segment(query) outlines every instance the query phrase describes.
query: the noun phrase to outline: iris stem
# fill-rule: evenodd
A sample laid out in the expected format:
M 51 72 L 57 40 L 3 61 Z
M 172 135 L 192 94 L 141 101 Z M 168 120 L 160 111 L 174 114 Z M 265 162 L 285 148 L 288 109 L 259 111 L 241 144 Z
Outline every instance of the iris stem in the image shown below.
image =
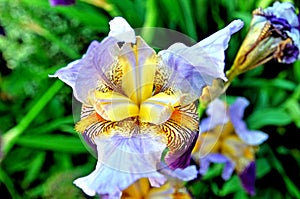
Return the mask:
M 149 27 L 155 27 L 156 25 L 157 18 L 158 14 L 157 11 L 157 7 L 155 3 L 155 0 L 148 0 L 147 3 L 147 9 L 145 17 L 145 21 L 144 22 L 143 27 L 146 28 L 146 29 L 142 29 L 141 35 L 146 42 L 151 43 L 153 39 L 154 33 L 153 29 L 147 29 Z
M 19 124 L 7 131 L 3 136 L 3 143 L 1 151 L 2 150 L 5 156 L 6 153 L 7 154 L 14 145 L 17 139 L 26 129 L 31 123 L 38 115 L 41 111 L 48 103 L 54 96 L 63 86 L 64 85 L 61 81 L 57 80 L 54 83 L 45 93 L 30 110 L 23 118 L 19 123 Z
M 232 82 L 234 78 L 238 76 L 239 73 L 235 70 L 235 66 L 234 65 L 230 67 L 232 68 L 226 72 L 226 76 L 228 80 L 229 81 L 225 82 L 224 87 L 222 91 L 219 96 L 225 93 L 228 88 Z
M 198 115 L 200 119 L 202 119 L 200 118 L 204 115 L 203 114 L 205 111 L 207 107 L 200 103 L 198 107 Z
M 195 27 L 196 27 L 194 18 L 193 18 L 191 9 L 192 7 L 191 2 L 189 1 L 179 1 L 180 5 L 182 9 L 182 16 L 184 17 L 187 30 L 187 32 L 193 39 L 197 40 L 197 32 Z

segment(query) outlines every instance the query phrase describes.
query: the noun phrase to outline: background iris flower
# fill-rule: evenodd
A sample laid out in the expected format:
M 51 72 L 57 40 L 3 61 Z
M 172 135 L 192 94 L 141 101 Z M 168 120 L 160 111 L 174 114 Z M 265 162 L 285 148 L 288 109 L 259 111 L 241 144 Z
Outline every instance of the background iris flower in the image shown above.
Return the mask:
M 243 186 L 248 193 L 252 195 L 256 192 L 254 191 L 255 173 L 255 157 L 256 147 L 267 139 L 268 135 L 260 131 L 248 130 L 244 121 L 243 120 L 244 109 L 250 104 L 245 98 L 240 97 L 230 106 L 228 108 L 226 103 L 219 99 L 216 99 L 210 103 L 207 110 L 207 114 L 209 117 L 202 120 L 200 126 L 200 134 L 196 145 L 193 151 L 193 156 L 200 166 L 199 174 L 205 175 L 211 162 L 216 163 L 224 163 L 225 165 L 223 170 L 222 177 L 224 180 L 228 180 L 231 176 L 234 169 L 239 175 Z

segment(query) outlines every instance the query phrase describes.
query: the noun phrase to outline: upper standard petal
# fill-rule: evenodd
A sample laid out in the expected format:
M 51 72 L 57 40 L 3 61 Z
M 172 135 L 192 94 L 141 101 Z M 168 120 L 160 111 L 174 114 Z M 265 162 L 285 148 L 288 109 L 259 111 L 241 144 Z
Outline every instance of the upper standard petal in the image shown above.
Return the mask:
M 176 43 L 172 45 L 166 50 L 160 51 L 158 55 L 162 57 L 162 62 L 168 67 L 170 68 L 174 75 L 174 79 L 179 82 L 178 86 L 180 90 L 184 93 L 189 93 L 191 99 L 187 103 L 194 100 L 201 95 L 202 89 L 206 84 L 211 85 L 213 80 L 217 78 L 221 78 L 226 80 L 224 72 L 224 59 L 225 57 L 224 52 L 228 46 L 229 41 L 232 34 L 233 34 L 242 28 L 243 24 L 242 20 L 235 20 L 225 28 L 217 32 L 209 37 L 190 47 L 186 46 L 181 43 Z

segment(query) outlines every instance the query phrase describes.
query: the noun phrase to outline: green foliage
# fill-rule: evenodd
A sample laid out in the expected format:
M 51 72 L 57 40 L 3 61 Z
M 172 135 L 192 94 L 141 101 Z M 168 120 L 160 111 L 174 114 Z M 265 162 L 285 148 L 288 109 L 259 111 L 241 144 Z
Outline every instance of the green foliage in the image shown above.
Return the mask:
M 88 198 L 72 184 L 73 179 L 91 173 L 97 161 L 87 150 L 74 130 L 74 120 L 72 114 L 72 91 L 61 82 L 49 78 L 48 75 L 83 55 L 92 39 L 100 41 L 107 35 L 109 28 L 108 21 L 115 16 L 124 16 L 134 28 L 146 26 L 170 28 L 186 34 L 196 40 L 200 40 L 222 28 L 234 19 L 241 18 L 245 23 L 245 27 L 233 37 L 226 55 L 226 70 L 231 65 L 238 49 L 248 29 L 252 10 L 260 6 L 269 6 L 274 0 L 252 0 L 248 1 L 230 0 L 160 0 L 125 0 L 121 1 L 115 0 L 107 1 L 110 7 L 98 7 L 81 0 L 77 0 L 76 5 L 67 7 L 51 7 L 47 0 L 0 0 L 0 24 L 5 28 L 6 36 L 0 36 L 0 122 L 1 147 L 0 192 L 1 198 Z M 252 198 L 300 198 L 299 187 L 300 172 L 299 134 L 300 122 L 300 61 L 292 65 L 286 65 L 272 62 L 238 77 L 232 84 L 227 93 L 229 99 L 233 99 L 237 96 L 244 96 L 251 101 L 245 116 L 248 126 L 252 129 L 261 130 L 269 134 L 269 141 L 261 146 L 256 157 L 257 172 L 256 195 Z M 241 187 L 239 177 L 235 175 L 225 183 L 220 176 L 223 166 L 215 163 L 201 181 L 186 184 L 196 198 L 250 198 Z

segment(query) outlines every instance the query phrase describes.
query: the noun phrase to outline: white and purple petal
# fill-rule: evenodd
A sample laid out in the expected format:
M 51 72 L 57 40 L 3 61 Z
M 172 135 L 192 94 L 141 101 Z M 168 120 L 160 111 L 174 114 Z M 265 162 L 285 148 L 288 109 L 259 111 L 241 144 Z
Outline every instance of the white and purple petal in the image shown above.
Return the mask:
M 113 196 L 117 195 L 138 179 L 147 177 L 153 179 L 161 179 L 165 177 L 157 171 L 157 165 L 159 162 L 163 151 L 166 146 L 161 137 L 155 137 L 146 135 L 142 135 L 129 137 L 125 137 L 117 135 L 112 137 L 102 136 L 95 139 L 97 145 L 98 157 L 98 162 L 95 170 L 90 175 L 75 180 L 74 184 L 83 189 L 86 194 L 92 196 L 99 193 L 100 195 L 107 194 Z
M 166 50 L 160 51 L 158 55 L 161 56 L 163 62 L 166 66 L 170 68 L 174 75 L 173 79 L 174 79 L 178 82 L 178 86 L 182 93 L 188 93 L 193 96 L 190 98 L 192 99 L 185 103 L 188 103 L 194 99 L 199 98 L 202 92 L 202 88 L 206 85 L 211 85 L 214 79 L 219 78 L 226 80 L 224 72 L 224 59 L 225 57 L 224 52 L 228 46 L 228 43 L 232 34 L 233 34 L 242 28 L 243 22 L 239 20 L 235 20 L 225 28 L 217 32 L 209 37 L 190 47 L 186 46 L 181 43 L 176 43 L 171 46 Z
M 98 65 L 99 64 L 104 67 L 108 67 L 108 65 L 113 63 L 114 61 L 113 57 L 107 49 L 111 49 L 116 44 L 116 40 L 113 38 L 108 38 L 101 42 L 93 41 L 90 45 L 88 49 L 86 54 L 79 60 L 73 62 L 65 67 L 58 70 L 55 74 L 49 77 L 57 77 L 67 84 L 72 87 L 74 94 L 75 98 L 82 103 L 90 105 L 88 97 L 91 91 L 96 89 L 98 81 L 102 80 L 106 82 L 102 70 Z M 106 56 L 106 58 L 103 57 Z
M 60 69 L 57 71 L 56 71 L 54 75 L 48 75 L 49 77 L 53 77 L 58 78 L 62 81 L 66 83 L 68 85 L 74 90 L 75 88 L 75 84 L 78 74 L 79 71 L 81 67 L 80 60 L 77 60 L 70 63 L 65 67 Z
M 268 135 L 265 133 L 260 131 L 248 130 L 246 124 L 243 120 L 243 116 L 245 108 L 249 105 L 249 102 L 244 98 L 240 97 L 229 107 L 229 111 L 230 119 L 238 136 L 246 143 L 250 145 L 258 145 L 265 141 L 267 138 L 268 140 Z
M 49 77 L 57 77 L 72 87 L 74 94 L 75 98 L 82 103 L 90 104 L 88 97 L 90 96 L 90 92 L 96 89 L 97 86 L 100 80 L 113 89 L 115 89 L 113 84 L 109 80 L 107 76 L 107 71 L 116 61 L 117 57 L 120 53 L 120 47 L 117 42 L 135 42 L 135 35 L 133 30 L 126 21 L 126 20 L 120 17 L 117 17 L 110 21 L 110 26 L 111 30 L 108 37 L 107 37 L 101 42 L 93 41 L 90 45 L 88 49 L 86 54 L 79 60 L 74 61 L 67 66 L 63 68 L 58 70 L 55 74 Z
M 298 27 L 299 25 L 299 20 L 295 12 L 295 9 L 292 3 L 288 2 L 284 2 L 280 3 L 281 2 L 275 2 L 272 7 L 267 7 L 269 8 L 264 9 L 264 11 L 267 15 L 274 16 L 277 18 L 282 18 L 286 20 L 292 27 Z
M 215 64 L 215 68 L 210 68 L 207 70 L 211 70 L 212 75 L 216 72 L 214 71 L 218 72 L 218 78 L 220 78 L 226 81 L 228 79 L 225 77 L 224 70 L 224 65 L 225 55 L 224 51 L 227 49 L 231 36 L 242 28 L 244 24 L 241 20 L 235 20 L 232 22 L 224 28 L 220 30 L 212 35 L 199 42 L 199 43 L 194 46 L 196 49 L 200 48 L 204 48 L 207 53 L 208 54 L 204 54 L 204 56 L 209 56 L 207 60 L 211 59 L 211 61 Z

